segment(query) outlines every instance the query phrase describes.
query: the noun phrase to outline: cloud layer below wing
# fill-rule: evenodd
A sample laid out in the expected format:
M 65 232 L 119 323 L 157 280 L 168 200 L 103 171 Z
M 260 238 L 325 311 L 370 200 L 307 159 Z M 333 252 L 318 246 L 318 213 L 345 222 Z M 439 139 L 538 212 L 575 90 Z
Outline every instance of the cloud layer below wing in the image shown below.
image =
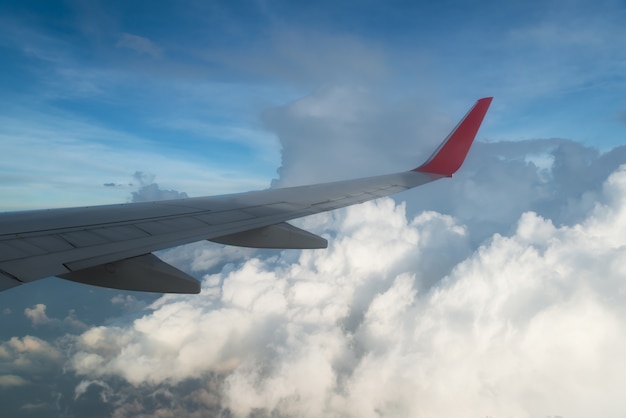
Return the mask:
M 601 190 L 603 204 L 596 204 L 580 223 L 560 227 L 532 212 L 523 213 L 511 236 L 496 235 L 472 253 L 468 229 L 452 217 L 429 211 L 407 219 L 404 205 L 385 199 L 306 220 L 307 227 L 334 237 L 327 251 L 302 252 L 295 256 L 253 255 L 241 264 L 227 264 L 217 273 L 204 275 L 202 294 L 196 297 L 165 296 L 155 302 L 138 319 L 94 328 L 65 338 L 69 353 L 66 366 L 87 385 L 93 380 L 110 386 L 122 379 L 128 392 L 143 391 L 145 395 L 166 387 L 185 395 L 176 402 L 123 403 L 116 412 L 123 417 L 138 412 L 183 408 L 189 411 L 230 411 L 235 417 L 253 414 L 287 416 L 453 416 L 463 414 L 528 417 L 555 413 L 570 417 L 593 415 L 599 404 L 610 417 L 625 413 L 619 388 L 625 384 L 626 364 L 619 359 L 626 348 L 624 298 L 623 236 L 626 232 L 626 166 L 611 174 Z M 27 340 L 8 343 L 14 349 Z

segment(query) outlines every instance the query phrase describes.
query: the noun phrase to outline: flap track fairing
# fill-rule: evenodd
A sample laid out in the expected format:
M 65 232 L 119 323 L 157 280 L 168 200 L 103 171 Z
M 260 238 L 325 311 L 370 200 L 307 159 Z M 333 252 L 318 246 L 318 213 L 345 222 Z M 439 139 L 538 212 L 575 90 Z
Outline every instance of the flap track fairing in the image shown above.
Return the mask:
M 196 294 L 200 293 L 200 283 L 192 277 L 161 260 L 153 254 L 144 255 L 74 271 L 56 276 L 68 280 L 103 287 L 126 290 L 167 293 Z
M 327 248 L 328 243 L 326 239 L 296 227 L 285 222 L 277 224 L 210 239 L 213 242 L 229 245 L 245 247 L 273 249 L 318 249 Z

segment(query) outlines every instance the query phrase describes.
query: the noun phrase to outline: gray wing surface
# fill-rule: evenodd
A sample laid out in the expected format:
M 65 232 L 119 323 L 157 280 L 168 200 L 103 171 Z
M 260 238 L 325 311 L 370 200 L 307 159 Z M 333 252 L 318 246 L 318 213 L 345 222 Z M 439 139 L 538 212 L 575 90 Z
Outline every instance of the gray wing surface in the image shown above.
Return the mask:
M 326 248 L 325 239 L 290 225 L 286 221 L 359 203 L 400 192 L 453 174 L 462 163 L 490 104 L 490 97 L 478 101 L 430 159 L 423 165 L 410 171 L 353 180 L 227 195 L 142 203 L 4 213 L 0 214 L 0 290 L 52 276 L 89 284 L 120 289 L 178 293 L 198 293 L 201 289 L 198 281 L 154 256 L 151 252 L 201 240 L 209 240 L 226 244 L 264 248 Z

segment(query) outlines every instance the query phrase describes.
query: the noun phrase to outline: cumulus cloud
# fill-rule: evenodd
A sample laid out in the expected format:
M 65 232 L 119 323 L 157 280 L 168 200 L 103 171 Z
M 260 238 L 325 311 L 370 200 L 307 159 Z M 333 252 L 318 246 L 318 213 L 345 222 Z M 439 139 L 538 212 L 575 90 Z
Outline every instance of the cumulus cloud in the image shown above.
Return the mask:
M 34 327 L 37 327 L 41 325 L 51 325 L 64 328 L 68 327 L 80 330 L 86 329 L 87 325 L 75 318 L 75 314 L 73 310 L 69 311 L 67 316 L 62 320 L 55 318 L 51 318 L 47 315 L 46 310 L 47 308 L 45 304 L 37 304 L 31 308 L 25 308 L 24 312 L 25 316 L 29 319 Z
M 187 193 L 174 190 L 161 189 L 158 184 L 154 182 L 154 175 L 138 171 L 133 174 L 134 179 L 139 182 L 140 186 L 139 190 L 135 192 L 132 192 L 131 202 L 145 202 L 186 198 L 188 197 Z
M 24 313 L 27 318 L 29 318 L 34 326 L 50 323 L 51 319 L 47 316 L 46 312 L 46 306 L 43 304 L 38 304 L 31 308 L 26 308 Z
M 333 238 L 327 251 L 306 251 L 266 257 L 256 255 L 242 264 L 227 264 L 221 271 L 204 275 L 202 293 L 196 297 L 167 295 L 153 303 L 142 317 L 130 323 L 96 327 L 75 337 L 69 368 L 79 376 L 108 383 L 120 377 L 136 388 L 167 388 L 190 395 L 199 389 L 212 400 L 212 408 L 239 416 L 257 415 L 300 416 L 454 416 L 469 412 L 476 415 L 533 417 L 555 414 L 573 417 L 593 416 L 599 404 L 610 417 L 626 413 L 620 389 L 625 384 L 626 366 L 620 359 L 626 347 L 626 317 L 624 309 L 624 238 L 626 231 L 626 166 L 611 175 L 599 190 L 598 200 L 579 223 L 560 226 L 533 211 L 522 214 L 510 235 L 496 235 L 472 252 L 470 230 L 451 216 L 428 212 L 409 218 L 403 205 L 388 199 L 306 219 L 307 227 Z M 188 400 L 171 407 L 198 410 L 206 407 Z M 150 411 L 149 401 L 132 404 L 136 413 Z M 445 263 L 433 254 L 447 254 Z
M 37 337 L 28 335 L 23 337 L 13 337 L 0 345 L 0 370 L 12 370 L 15 375 L 17 371 L 21 374 L 35 374 L 44 373 L 52 369 L 56 369 L 60 367 L 63 357 L 61 352 L 51 344 Z
M 163 251 L 159 253 L 159 257 L 169 263 L 181 266 L 186 270 L 195 274 L 201 274 L 204 272 L 221 270 L 226 264 L 238 264 L 258 254 L 279 254 L 279 252 L 274 250 L 260 250 L 252 248 L 239 247 L 217 244 L 210 242 L 197 242 L 195 243 L 186 245 Z

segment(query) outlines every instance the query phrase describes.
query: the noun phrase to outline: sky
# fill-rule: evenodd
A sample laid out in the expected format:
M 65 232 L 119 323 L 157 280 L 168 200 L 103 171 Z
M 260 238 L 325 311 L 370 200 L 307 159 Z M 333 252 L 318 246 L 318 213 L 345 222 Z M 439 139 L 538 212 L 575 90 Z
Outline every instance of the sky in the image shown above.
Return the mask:
M 316 2 L 270 1 L 58 1 L 0 2 L 0 211 L 131 202 L 231 193 L 380 174 L 413 168 L 422 163 L 479 97 L 495 97 L 466 163 L 456 175 L 389 198 L 295 221 L 297 225 L 329 239 L 328 250 L 268 251 L 198 243 L 160 252 L 158 256 L 202 281 L 201 295 L 165 296 L 96 288 L 51 278 L 0 293 L 0 402 L 6 414 L 17 417 L 129 417 L 210 416 L 233 417 L 438 417 L 442 416 L 539 417 L 625 416 L 626 404 L 620 389 L 626 384 L 626 268 L 626 99 L 626 5 L 620 1 L 320 1 Z

